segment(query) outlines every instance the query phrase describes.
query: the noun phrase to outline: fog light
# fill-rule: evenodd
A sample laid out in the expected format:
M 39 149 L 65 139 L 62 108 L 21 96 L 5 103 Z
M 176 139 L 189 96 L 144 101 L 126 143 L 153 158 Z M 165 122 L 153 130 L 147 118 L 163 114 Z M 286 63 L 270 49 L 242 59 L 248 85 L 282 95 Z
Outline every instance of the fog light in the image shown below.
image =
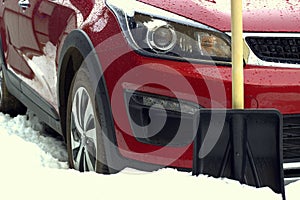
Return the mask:
M 154 28 L 148 30 L 148 43 L 151 48 L 155 51 L 162 52 L 167 52 L 171 50 L 172 50 L 176 43 L 177 37 L 176 33 L 174 29 L 171 25 L 167 24 L 162 24 L 164 25 L 160 25 L 153 27 Z
M 189 102 L 172 98 L 164 97 L 153 96 L 148 94 L 147 95 L 140 93 L 134 93 L 131 98 L 132 98 L 141 105 L 146 106 L 150 108 L 151 107 L 155 108 L 162 109 L 162 107 L 166 110 L 181 113 L 189 114 L 193 115 L 198 111 L 199 111 L 200 106 L 191 102 Z
M 181 100 L 174 98 L 129 90 L 125 90 L 125 99 L 127 106 L 127 111 L 133 136 L 140 142 L 158 146 L 174 146 L 179 147 L 189 145 L 193 142 L 194 136 L 197 131 L 198 117 L 200 106 L 192 102 Z

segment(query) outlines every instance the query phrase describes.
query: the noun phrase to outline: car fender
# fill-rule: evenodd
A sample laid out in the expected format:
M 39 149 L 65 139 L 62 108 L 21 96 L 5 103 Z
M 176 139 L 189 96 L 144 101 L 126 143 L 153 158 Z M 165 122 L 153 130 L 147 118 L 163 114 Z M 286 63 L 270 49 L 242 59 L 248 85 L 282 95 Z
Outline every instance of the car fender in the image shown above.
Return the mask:
M 63 80 L 68 77 L 67 70 L 68 61 L 74 51 L 74 50 L 78 51 L 84 59 L 90 73 L 92 81 L 96 79 L 96 90 L 95 94 L 96 102 L 98 102 L 98 105 L 102 105 L 97 108 L 104 136 L 104 142 L 107 160 L 109 167 L 118 170 L 124 168 L 124 162 L 118 150 L 117 145 L 115 134 L 115 129 L 110 101 L 106 85 L 105 78 L 102 72 L 101 64 L 98 57 L 94 47 L 88 35 L 84 31 L 80 30 L 72 30 L 65 40 L 60 53 L 59 59 L 57 87 L 58 89 L 58 101 L 59 109 L 61 117 L 63 134 L 65 134 L 66 128 L 65 129 L 66 111 L 66 101 L 62 100 L 67 98 L 67 95 L 62 92 L 67 89 L 65 84 Z M 74 75 L 79 68 L 74 71 Z

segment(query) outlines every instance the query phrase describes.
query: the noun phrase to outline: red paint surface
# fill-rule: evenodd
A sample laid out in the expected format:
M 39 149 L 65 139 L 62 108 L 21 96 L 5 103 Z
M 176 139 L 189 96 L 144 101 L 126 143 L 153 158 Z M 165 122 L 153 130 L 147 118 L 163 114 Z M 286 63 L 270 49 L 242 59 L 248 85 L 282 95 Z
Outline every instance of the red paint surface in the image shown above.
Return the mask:
M 123 156 L 145 162 L 189 168 L 192 166 L 192 145 L 180 148 L 172 147 L 159 147 L 140 143 L 133 137 L 126 110 L 123 93 L 124 89 L 135 89 L 137 85 L 140 91 L 173 97 L 175 92 L 178 98 L 183 99 L 197 103 L 206 108 L 231 108 L 231 67 L 188 63 L 145 57 L 133 52 L 125 40 L 115 16 L 104 5 L 98 10 L 94 10 L 91 14 L 94 20 L 84 23 L 82 28 L 87 34 L 96 48 L 104 73 L 112 106 L 119 149 Z M 17 3 L 17 0 L 5 1 L 6 7 L 0 7 L 0 30 L 7 62 L 17 72 L 30 78 L 35 78 L 28 65 L 21 65 L 22 59 L 17 51 L 21 49 L 27 53 L 41 54 L 44 41 L 50 41 L 59 47 L 63 44 L 65 36 L 73 29 L 77 28 L 71 18 L 76 16 L 69 8 L 49 1 L 41 0 L 32 1 L 32 13 L 23 14 L 13 3 Z M 276 108 L 284 114 L 300 114 L 300 69 L 295 69 L 249 66 L 245 66 L 245 108 Z M 292 5 L 292 1 L 277 1 L 280 3 L 272 3 L 272 1 L 245 1 L 244 16 L 244 30 L 255 32 L 259 31 L 268 32 L 295 32 L 300 30 L 299 15 L 299 6 Z M 228 8 L 229 0 L 220 1 L 176 0 L 171 1 L 165 0 L 142 1 L 173 12 L 195 20 L 223 31 L 230 31 L 230 9 L 224 9 L 224 5 Z M 19 37 L 15 32 L 18 19 L 4 17 L 8 12 L 10 16 L 18 17 L 17 14 L 27 20 L 33 20 L 34 23 L 21 29 L 34 29 L 34 37 L 28 34 L 24 36 L 27 41 L 34 39 L 31 44 L 20 42 Z M 93 1 L 89 1 L 88 6 L 82 6 L 79 1 L 71 0 L 83 14 L 84 20 L 90 14 Z M 56 15 L 48 15 L 38 12 L 41 2 L 46 2 L 49 7 L 44 8 L 49 11 L 50 7 L 58 10 Z M 94 27 L 98 21 L 104 18 L 108 21 L 100 32 L 96 31 Z M 172 93 L 160 85 L 173 87 Z M 36 23 L 43 19 L 45 23 Z M 60 56 L 58 51 L 56 57 Z M 60 19 L 64 19 L 62 24 Z M 19 34 L 24 34 L 19 30 Z
M 300 17 L 299 13 L 300 9 L 299 2 L 295 0 L 291 1 L 271 1 L 265 0 L 257 1 L 245 0 L 243 3 L 243 19 L 244 31 L 249 32 L 298 32 L 300 29 L 299 21 Z M 173 12 L 215 28 L 222 31 L 231 31 L 230 6 L 230 0 L 216 0 L 214 1 L 206 0 L 140 0 L 139 1 L 159 7 L 168 11 Z

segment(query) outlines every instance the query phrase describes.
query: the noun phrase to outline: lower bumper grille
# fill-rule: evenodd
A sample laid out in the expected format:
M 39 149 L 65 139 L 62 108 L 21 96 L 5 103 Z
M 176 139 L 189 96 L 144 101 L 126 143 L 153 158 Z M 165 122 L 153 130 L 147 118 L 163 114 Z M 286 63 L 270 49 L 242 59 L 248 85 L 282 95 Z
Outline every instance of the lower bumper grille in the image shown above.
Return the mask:
M 287 162 L 300 161 L 300 115 L 285 115 L 283 119 L 283 153 L 284 161 Z

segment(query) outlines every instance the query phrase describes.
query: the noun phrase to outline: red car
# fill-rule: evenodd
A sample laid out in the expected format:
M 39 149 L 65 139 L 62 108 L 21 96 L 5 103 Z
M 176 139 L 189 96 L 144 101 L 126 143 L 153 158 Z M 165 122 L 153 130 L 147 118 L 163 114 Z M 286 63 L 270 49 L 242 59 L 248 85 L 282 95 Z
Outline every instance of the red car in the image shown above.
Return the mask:
M 14 115 L 24 112 L 26 106 L 35 112 L 39 118 L 66 138 L 70 166 L 81 171 L 93 170 L 103 173 L 111 173 L 126 166 L 149 169 L 159 166 L 169 166 L 186 169 L 192 169 L 193 149 L 193 139 L 197 131 L 196 116 L 200 108 L 231 108 L 231 71 L 230 2 L 225 0 L 174 0 L 170 1 L 144 0 L 2 0 L 0 9 L 1 95 L 0 107 L 2 112 Z M 284 137 L 283 154 L 285 162 L 300 160 L 300 22 L 299 8 L 297 1 L 244 1 L 244 40 L 245 108 L 276 108 L 284 115 Z

